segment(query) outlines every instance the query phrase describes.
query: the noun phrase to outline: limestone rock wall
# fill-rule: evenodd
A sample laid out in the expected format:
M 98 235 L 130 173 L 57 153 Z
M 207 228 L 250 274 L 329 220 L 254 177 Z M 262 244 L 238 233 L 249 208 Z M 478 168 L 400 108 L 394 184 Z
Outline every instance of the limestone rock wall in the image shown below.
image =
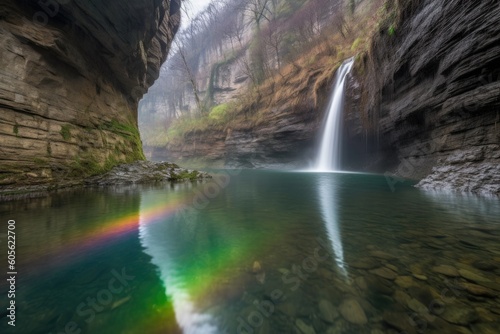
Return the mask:
M 66 0 L 26 1 L 0 0 L 0 116 L 0 186 L 24 183 L 44 183 L 64 177 L 77 177 L 101 172 L 117 163 L 135 160 L 143 157 L 137 126 L 137 102 L 158 77 L 160 68 L 166 57 L 172 40 L 180 21 L 180 9 L 176 1 L 163 0 L 109 1 L 95 2 L 83 0 Z
M 452 189 L 491 194 L 500 194 L 500 66 L 500 26 L 498 22 L 500 7 L 498 1 L 430 0 L 413 1 L 394 1 L 404 8 L 394 34 L 390 34 L 383 26 L 379 36 L 374 39 L 371 56 L 365 59 L 368 80 L 365 76 L 365 91 L 370 91 L 368 112 L 363 116 L 370 119 L 370 133 L 379 140 L 371 149 L 381 153 L 381 162 L 386 164 L 386 170 L 397 175 L 421 180 L 420 187 L 437 189 Z M 390 156 L 397 157 L 395 165 L 390 160 Z
M 171 159 L 187 164 L 194 162 L 201 161 L 203 166 L 210 165 L 220 167 L 241 168 L 303 168 L 309 165 L 314 154 L 315 143 L 321 127 L 320 118 L 321 113 L 317 112 L 311 97 L 299 105 L 284 105 L 274 108 L 266 120 L 259 124 L 241 124 L 236 127 L 224 129 L 212 129 L 204 132 L 196 131 L 186 134 L 182 145 L 169 145 L 164 149 L 155 150 L 151 152 L 153 159 Z

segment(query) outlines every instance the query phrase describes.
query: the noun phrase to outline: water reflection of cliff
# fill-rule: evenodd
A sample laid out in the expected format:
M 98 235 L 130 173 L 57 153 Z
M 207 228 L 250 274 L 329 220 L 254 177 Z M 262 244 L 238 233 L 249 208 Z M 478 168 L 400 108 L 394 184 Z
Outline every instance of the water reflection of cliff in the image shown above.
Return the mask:
M 15 219 L 18 223 L 15 228 L 20 238 L 16 249 L 23 255 L 18 257 L 19 264 L 30 262 L 37 256 L 47 255 L 47 260 L 60 261 L 64 253 L 74 250 L 74 254 L 67 254 L 75 256 L 86 254 L 78 254 L 78 247 L 86 240 L 97 240 L 99 236 L 96 230 L 112 225 L 113 221 L 121 216 L 136 212 L 139 207 L 139 196 L 136 189 L 128 188 L 121 188 L 120 190 L 110 189 L 97 191 L 80 189 L 73 191 L 66 191 L 59 193 L 54 193 L 46 197 L 7 202 L 0 202 L 0 217 L 7 219 Z M 64 250 L 63 254 L 59 254 L 57 259 L 49 256 L 60 252 Z M 51 263 L 44 263 L 45 267 Z
M 0 220 L 16 219 L 17 271 L 23 274 L 18 276 L 19 289 L 16 293 L 16 302 L 22 306 L 23 321 L 16 323 L 17 332 L 27 333 L 44 332 L 62 332 L 69 321 L 75 321 L 84 333 L 97 333 L 127 332 L 141 324 L 141 330 L 151 333 L 179 333 L 178 329 L 170 320 L 173 312 L 167 298 L 162 293 L 162 287 L 148 256 L 141 252 L 141 246 L 137 237 L 137 215 L 140 203 L 140 193 L 144 188 L 122 187 L 118 189 L 103 189 L 97 190 L 83 189 L 52 194 L 48 197 L 0 203 Z M 99 304 L 104 310 L 95 314 L 95 320 L 91 321 L 76 311 L 79 304 L 106 288 L 114 272 L 125 273 L 133 277 L 119 292 L 113 294 L 110 303 Z M 0 289 L 5 290 L 5 284 L 0 282 Z M 3 299 L 0 306 L 6 306 Z M 145 318 L 148 323 L 142 323 Z

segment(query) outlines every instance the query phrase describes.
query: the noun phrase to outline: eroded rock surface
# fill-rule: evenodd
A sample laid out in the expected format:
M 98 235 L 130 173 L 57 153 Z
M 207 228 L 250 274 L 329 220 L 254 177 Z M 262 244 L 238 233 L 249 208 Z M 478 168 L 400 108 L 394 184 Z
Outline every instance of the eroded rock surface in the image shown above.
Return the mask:
M 288 168 L 296 166 L 306 166 L 304 153 L 313 148 L 317 132 L 320 126 L 318 112 L 314 111 L 312 99 L 298 106 L 282 105 L 272 110 L 271 115 L 258 125 L 252 124 L 241 124 L 237 127 L 225 129 L 211 129 L 204 131 L 194 131 L 185 135 L 182 145 L 168 145 L 165 156 L 176 161 L 183 161 L 202 158 L 206 162 L 221 166 L 252 168 Z
M 498 23 L 500 8 L 497 1 L 427 0 L 399 1 L 405 8 L 394 32 L 390 33 L 389 24 L 381 28 L 380 35 L 374 40 L 371 55 L 365 59 L 369 78 L 365 83 L 370 93 L 368 118 L 373 121 L 373 132 L 377 134 L 378 141 L 372 150 L 382 151 L 382 159 L 387 163 L 390 156 L 398 156 L 397 162 L 386 165 L 387 170 L 401 176 L 422 180 L 418 185 L 425 189 L 439 189 L 500 195 L 500 71 L 500 27 Z
M 89 178 L 84 182 L 88 185 L 106 186 L 111 185 L 136 184 L 144 184 L 168 181 L 173 182 L 190 180 L 193 181 L 211 177 L 208 173 L 184 169 L 175 164 L 167 162 L 138 161 L 133 163 L 120 165 L 115 167 L 110 171 L 102 175 Z
M 134 161 L 143 157 L 136 119 L 138 101 L 158 76 L 160 67 L 166 57 L 180 20 L 178 2 L 168 0 L 106 1 L 67 0 L 27 1 L 1 0 L 0 5 L 0 40 L 2 45 L 0 55 L 0 186 L 45 183 L 62 178 L 86 175 L 87 171 L 97 172 L 119 163 Z

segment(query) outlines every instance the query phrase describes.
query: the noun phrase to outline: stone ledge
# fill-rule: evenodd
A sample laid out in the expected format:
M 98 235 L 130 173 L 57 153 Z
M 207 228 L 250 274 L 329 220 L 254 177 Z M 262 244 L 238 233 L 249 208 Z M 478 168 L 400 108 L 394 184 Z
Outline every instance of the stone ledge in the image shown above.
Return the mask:
M 131 185 L 169 183 L 191 181 L 203 181 L 201 180 L 212 178 L 211 174 L 194 170 L 184 169 L 173 163 L 165 162 L 136 161 L 132 163 L 119 165 L 104 174 L 87 178 L 75 179 L 61 179 L 56 182 L 41 184 L 24 185 L 22 186 L 16 185 L 0 187 L 0 202 L 48 196 L 52 192 L 64 191 L 80 187 L 101 187 Z

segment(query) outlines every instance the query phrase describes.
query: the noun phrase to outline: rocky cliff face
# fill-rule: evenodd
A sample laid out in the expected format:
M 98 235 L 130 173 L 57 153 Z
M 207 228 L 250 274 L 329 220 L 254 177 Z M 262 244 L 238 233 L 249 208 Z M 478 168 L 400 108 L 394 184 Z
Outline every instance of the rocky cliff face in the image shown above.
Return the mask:
M 378 145 L 372 145 L 372 151 L 378 151 L 384 160 L 386 168 L 397 175 L 422 180 L 418 185 L 424 188 L 441 189 L 453 189 L 491 194 L 500 194 L 500 65 L 500 27 L 498 23 L 500 8 L 497 1 L 426 0 L 422 1 L 395 1 L 403 10 L 395 31 L 392 35 L 384 27 L 374 40 L 371 55 L 364 60 L 369 77 L 365 81 L 365 91 L 371 91 L 368 99 L 369 111 L 364 115 L 371 120 L 371 135 L 378 139 Z M 392 156 L 397 157 L 395 165 L 387 159 Z M 396 184 L 398 179 L 391 179 Z
M 209 110 L 212 106 L 228 102 L 246 90 L 251 83 L 247 67 L 250 62 L 250 47 L 255 29 L 255 24 L 249 15 L 248 1 L 242 0 L 232 0 L 223 5 L 212 5 L 193 19 L 190 25 L 179 36 L 179 46 L 183 46 L 182 53 L 178 51 L 172 55 L 162 68 L 162 76 L 145 96 L 139 107 L 141 117 L 150 114 L 158 114 L 167 118 L 183 115 L 194 115 L 200 112 L 199 107 Z M 143 132 L 150 131 L 157 119 L 148 124 L 147 116 L 140 120 Z M 211 13 L 212 18 L 208 19 L 206 13 Z M 150 144 L 146 135 L 145 145 Z
M 187 163 L 202 159 L 204 164 L 240 168 L 281 168 L 306 167 L 310 161 L 316 140 L 316 134 L 321 125 L 318 118 L 319 115 L 311 99 L 302 104 L 293 106 L 285 105 L 273 109 L 269 118 L 261 124 L 250 123 L 236 127 L 224 129 L 213 129 L 203 132 L 196 131 L 186 134 L 183 145 L 168 145 L 166 151 L 162 149 L 151 152 L 154 159 L 172 159 Z
M 386 173 L 390 187 L 396 187 L 402 177 L 421 180 L 419 186 L 429 189 L 450 189 L 487 194 L 500 194 L 500 57 L 500 27 L 497 23 L 500 11 L 497 1 L 484 1 L 480 3 L 458 0 L 388 0 L 388 16 L 373 39 L 370 52 L 357 60 L 354 77 L 349 83 L 344 128 L 344 168 Z M 323 102 L 319 103 L 312 97 L 315 93 L 310 84 L 306 90 L 297 86 L 280 87 L 282 91 L 292 89 L 302 101 L 294 107 L 290 107 L 286 100 L 270 99 L 260 104 L 256 103 L 252 108 L 270 108 L 263 122 L 221 130 L 214 129 L 206 133 L 194 132 L 186 134 L 184 145 L 170 145 L 166 153 L 170 158 L 183 159 L 202 158 L 232 166 L 256 167 L 301 161 L 303 166 L 312 157 L 321 126 Z M 327 100 L 328 90 L 326 86 L 322 90 L 323 100 Z M 272 95 L 279 95 L 281 91 L 273 91 Z
M 176 1 L 158 0 L 116 1 L 95 2 L 80 0 L 15 1 L 11 0 L 0 0 L 0 15 L 0 114 L 0 185 L 46 182 L 66 176 L 98 173 L 118 163 L 138 159 L 143 156 L 137 128 L 137 102 L 157 78 L 180 21 L 180 8 Z

